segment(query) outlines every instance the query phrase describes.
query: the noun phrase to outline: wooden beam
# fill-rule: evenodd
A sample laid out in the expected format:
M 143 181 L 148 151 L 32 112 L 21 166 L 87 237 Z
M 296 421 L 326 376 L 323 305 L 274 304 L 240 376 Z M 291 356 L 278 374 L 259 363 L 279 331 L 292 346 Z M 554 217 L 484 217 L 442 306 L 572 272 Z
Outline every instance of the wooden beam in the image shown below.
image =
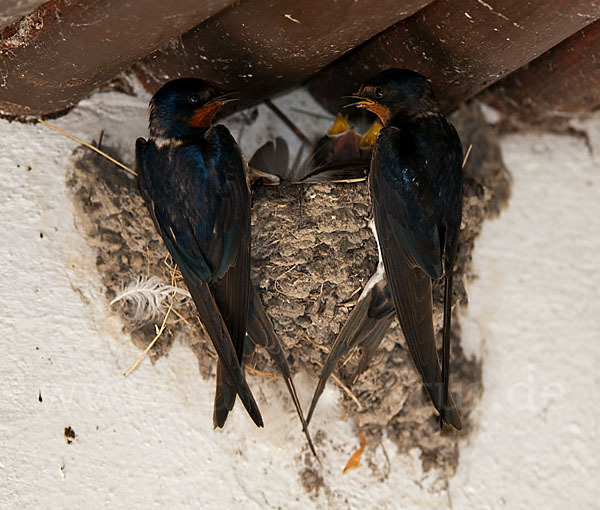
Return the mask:
M 44 3 L 38 10 L 3 30 L 0 41 L 0 113 L 7 115 L 40 115 L 57 112 L 70 107 L 96 87 L 130 66 L 137 60 L 153 51 L 229 5 L 234 0 L 130 0 L 126 2 L 121 0 L 55 0 Z
M 167 80 L 185 76 L 195 76 L 219 82 L 225 86 L 242 92 L 241 101 L 235 104 L 237 108 L 256 102 L 284 89 L 298 84 L 349 50 L 400 20 L 410 16 L 432 0 L 338 0 L 332 3 L 319 0 L 279 0 L 273 3 L 262 0 L 246 0 L 229 8 L 186 34 L 179 40 L 158 51 L 135 66 L 136 72 L 149 91 L 153 92 Z
M 16 21 L 41 5 L 44 2 L 40 0 L 3 0 L 2 4 L 0 7 L 0 29 Z
M 600 3 L 582 0 L 438 0 L 410 18 L 398 23 L 384 33 L 377 36 L 338 61 L 312 80 L 309 85 L 313 95 L 332 111 L 337 111 L 341 104 L 338 96 L 356 91 L 362 81 L 384 69 L 392 67 L 410 68 L 424 74 L 432 80 L 437 95 L 446 110 L 451 110 L 459 103 L 534 59 L 582 28 L 600 18 Z
M 600 107 L 600 22 L 595 22 L 569 38 L 526 66 L 516 71 L 481 94 L 481 100 L 490 104 L 502 112 L 511 125 L 544 123 L 549 127 L 560 129 L 564 128 L 575 114 L 587 112 Z

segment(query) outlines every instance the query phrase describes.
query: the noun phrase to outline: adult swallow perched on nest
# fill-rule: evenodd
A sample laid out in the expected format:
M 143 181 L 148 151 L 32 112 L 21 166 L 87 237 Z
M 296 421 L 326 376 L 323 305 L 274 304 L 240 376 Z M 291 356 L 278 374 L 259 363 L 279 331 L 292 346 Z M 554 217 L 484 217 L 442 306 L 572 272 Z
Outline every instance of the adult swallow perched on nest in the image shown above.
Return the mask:
M 155 225 L 172 257 L 179 267 L 197 308 L 200 319 L 218 355 L 217 380 L 213 420 L 215 427 L 222 427 L 238 395 L 256 426 L 263 427 L 261 414 L 244 377 L 242 361 L 246 331 L 257 337 L 256 342 L 266 347 L 275 358 L 280 370 L 285 361 L 281 359 L 281 347 L 250 281 L 250 198 L 246 163 L 238 146 L 226 127 L 212 124 L 213 118 L 224 104 L 231 100 L 231 93 L 222 93 L 215 85 L 202 80 L 186 78 L 168 82 L 152 97 L 149 127 L 149 140 L 137 139 L 136 154 L 140 189 Z M 293 389 L 288 369 L 284 375 L 308 438 L 303 415 Z
M 374 228 L 380 251 L 380 268 L 370 282 L 349 319 L 349 324 L 342 329 L 330 356 L 340 357 L 350 346 L 366 342 L 365 331 L 372 334 L 371 342 L 377 345 L 390 323 L 389 300 L 390 295 L 412 357 L 434 406 L 440 414 L 440 425 L 446 422 L 458 429 L 462 426 L 459 412 L 449 391 L 449 368 L 452 286 L 462 211 L 462 147 L 457 132 L 441 112 L 429 81 L 418 73 L 408 70 L 390 69 L 379 74 L 364 83 L 354 98 L 359 100 L 352 105 L 374 112 L 383 124 L 372 155 L 369 178 L 374 217 Z M 441 369 L 437 353 L 432 315 L 432 281 L 444 277 L 443 355 Z M 309 414 L 310 418 L 325 381 L 320 381 Z M 328 376 L 337 360 L 327 360 Z

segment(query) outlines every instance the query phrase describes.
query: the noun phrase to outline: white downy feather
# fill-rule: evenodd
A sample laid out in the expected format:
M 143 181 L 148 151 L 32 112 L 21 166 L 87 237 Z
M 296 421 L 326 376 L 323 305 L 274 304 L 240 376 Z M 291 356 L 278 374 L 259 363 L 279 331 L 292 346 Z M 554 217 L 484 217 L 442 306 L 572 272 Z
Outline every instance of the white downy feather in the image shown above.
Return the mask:
M 129 320 L 138 328 L 149 322 L 154 321 L 160 316 L 165 313 L 169 305 L 172 293 L 176 303 L 181 304 L 191 297 L 187 290 L 167 284 L 162 280 L 155 276 L 147 277 L 143 275 L 139 275 L 128 284 L 110 303 L 111 306 L 118 302 L 123 301 L 134 304 L 134 310 Z

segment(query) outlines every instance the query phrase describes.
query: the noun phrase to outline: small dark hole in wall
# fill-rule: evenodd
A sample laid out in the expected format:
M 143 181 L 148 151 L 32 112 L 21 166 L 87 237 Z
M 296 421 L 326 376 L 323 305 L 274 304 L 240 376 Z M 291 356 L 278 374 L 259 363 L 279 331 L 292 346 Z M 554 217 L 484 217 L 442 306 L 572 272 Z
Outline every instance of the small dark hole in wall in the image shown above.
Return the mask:
M 72 426 L 68 426 L 64 428 L 64 436 L 68 445 L 72 444 L 72 443 L 76 437 L 76 435 L 74 431 L 71 427 Z

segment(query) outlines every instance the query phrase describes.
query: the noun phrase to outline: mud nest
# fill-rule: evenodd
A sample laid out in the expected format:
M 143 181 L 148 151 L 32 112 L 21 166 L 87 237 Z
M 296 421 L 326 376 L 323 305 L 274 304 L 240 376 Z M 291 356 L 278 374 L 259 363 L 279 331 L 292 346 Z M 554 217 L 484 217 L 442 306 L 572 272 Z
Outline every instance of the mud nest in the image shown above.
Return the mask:
M 252 278 L 273 321 L 275 328 L 286 348 L 291 371 L 306 369 L 316 383 L 328 350 L 377 264 L 376 245 L 367 224 L 371 214 L 367 183 L 341 184 L 258 186 L 254 189 L 252 216 Z M 447 477 L 454 473 L 458 460 L 458 440 L 468 434 L 471 427 L 469 416 L 482 391 L 480 364 L 474 359 L 467 359 L 461 349 L 459 320 L 454 319 L 451 359 L 451 386 L 463 415 L 464 429 L 459 434 L 447 428 L 440 434 L 436 414 L 423 389 L 397 322 L 393 323 L 368 370 L 350 387 L 361 408 L 345 393 L 342 412 L 355 421 L 359 430 L 367 435 L 368 451 L 379 442 L 384 429 L 402 452 L 420 447 L 424 470 L 439 466 Z M 75 153 L 69 181 L 78 213 L 78 223 L 97 252 L 97 265 L 106 287 L 106 299 L 111 302 L 131 281 L 154 276 L 169 286 L 172 275 L 168 255 L 148 215 L 135 180 L 99 156 L 79 148 Z M 471 266 L 473 244 L 485 219 L 497 214 L 509 196 L 510 178 L 502 162 L 495 129 L 486 123 L 477 103 L 462 106 L 451 118 L 466 148 L 473 145 L 465 170 L 463 220 L 453 298 L 460 306 L 468 306 L 465 286 L 472 277 Z M 150 353 L 152 362 L 166 354 L 175 338 L 181 336 L 197 355 L 201 372 L 205 378 L 214 373 L 215 352 L 196 321 L 193 305 L 189 301 L 179 299 L 167 323 L 167 329 Z M 143 349 L 155 335 L 155 325 L 161 322 L 166 305 L 153 316 L 140 318 L 134 302 L 122 300 L 111 307 L 121 317 L 136 346 Z M 441 343 L 442 289 L 437 283 L 434 287 L 434 319 Z M 264 351 L 258 349 L 251 364 L 263 372 L 277 373 Z M 346 383 L 359 356 L 355 351 L 337 375 Z M 319 429 L 319 410 L 318 406 L 311 428 L 318 445 L 328 432 Z

